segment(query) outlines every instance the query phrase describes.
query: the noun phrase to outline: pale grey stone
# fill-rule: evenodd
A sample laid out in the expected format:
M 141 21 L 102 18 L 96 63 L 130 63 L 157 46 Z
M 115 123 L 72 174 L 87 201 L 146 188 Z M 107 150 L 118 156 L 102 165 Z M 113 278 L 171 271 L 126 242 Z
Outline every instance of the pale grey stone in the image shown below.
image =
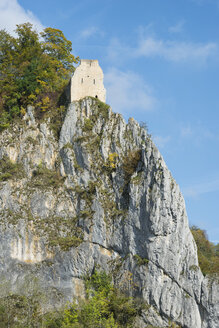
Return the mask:
M 185 328 L 217 328 L 219 319 L 219 287 L 217 278 L 203 277 L 198 265 L 197 248 L 189 228 L 184 200 L 179 188 L 167 167 L 159 151 L 155 146 L 146 131 L 134 120 L 130 119 L 128 123 L 118 114 L 114 114 L 110 108 L 106 117 L 99 115 L 88 134 L 84 133 L 83 126 L 85 120 L 95 115 L 95 100 L 88 97 L 78 102 L 70 103 L 61 131 L 59 141 L 55 139 L 49 127 L 49 121 L 38 126 L 35 122 L 33 109 L 28 114 L 32 123 L 10 132 L 4 130 L 0 135 L 0 158 L 6 155 L 12 160 L 23 164 L 25 175 L 22 179 L 12 179 L 0 182 L 0 277 L 9 291 L 18 292 L 23 289 L 24 282 L 33 275 L 37 277 L 40 285 L 45 290 L 56 291 L 62 295 L 62 300 L 57 296 L 52 298 L 48 306 L 58 306 L 67 300 L 84 295 L 83 277 L 87 274 L 91 274 L 96 267 L 111 273 L 116 262 L 120 263 L 118 272 L 114 279 L 115 284 L 121 286 L 131 295 L 139 297 L 150 305 L 137 320 L 135 326 L 141 328 L 151 325 L 159 327 L 168 327 L 169 320 Z M 78 246 L 62 252 L 59 246 L 48 248 L 47 221 L 50 217 L 56 220 L 59 234 L 64 238 L 69 227 L 59 223 L 63 219 L 77 220 L 77 224 L 84 232 L 84 241 Z M 47 187 L 43 188 L 32 185 L 33 172 L 41 164 L 54 171 L 59 167 L 63 182 L 56 187 Z M 141 158 L 127 183 L 123 168 L 123 162 L 135 150 L 140 150 Z M 113 172 L 106 174 L 106 168 L 110 168 L 109 155 L 113 153 L 118 155 Z M 136 255 L 148 260 L 142 265 L 138 263 Z M 95 148 L 89 148 L 97 136 L 99 141 L 95 143 Z M 42 227 L 35 227 L 34 221 L 40 220 Z M 89 189 L 93 182 L 95 188 L 90 195 Z M 127 279 L 131 274 L 132 280 Z

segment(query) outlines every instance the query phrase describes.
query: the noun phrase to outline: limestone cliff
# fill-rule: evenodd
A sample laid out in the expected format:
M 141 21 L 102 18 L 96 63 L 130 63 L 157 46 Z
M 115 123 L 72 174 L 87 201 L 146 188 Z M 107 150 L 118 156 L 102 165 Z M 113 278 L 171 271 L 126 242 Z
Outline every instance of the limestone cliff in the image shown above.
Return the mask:
M 112 273 L 115 283 L 132 295 L 140 297 L 149 305 L 143 314 L 136 320 L 136 327 L 168 327 L 171 320 L 183 328 L 217 328 L 219 320 L 219 286 L 216 279 L 204 278 L 198 265 L 196 245 L 190 232 L 183 198 L 179 188 L 165 164 L 164 160 L 146 132 L 137 122 L 130 118 L 128 125 L 120 115 L 113 113 L 107 105 L 91 98 L 85 98 L 83 101 L 70 103 L 58 140 L 54 136 L 50 128 L 50 119 L 42 123 L 36 122 L 33 111 L 30 107 L 21 124 L 0 133 L 0 274 L 2 285 L 7 284 L 7 291 L 22 292 L 24 282 L 37 276 L 39 287 L 54 296 L 50 298 L 51 307 L 83 295 L 84 291 L 83 279 L 86 273 L 91 274 L 96 266 Z

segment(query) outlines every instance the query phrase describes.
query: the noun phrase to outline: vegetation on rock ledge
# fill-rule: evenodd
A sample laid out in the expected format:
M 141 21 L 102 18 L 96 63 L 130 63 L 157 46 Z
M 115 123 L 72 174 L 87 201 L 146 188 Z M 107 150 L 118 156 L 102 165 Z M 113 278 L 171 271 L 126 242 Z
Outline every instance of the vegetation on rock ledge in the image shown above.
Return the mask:
M 24 172 L 21 164 L 19 163 L 13 163 L 8 157 L 4 156 L 0 161 L 0 182 L 3 181 L 14 178 L 18 179 L 23 177 L 24 176 Z
M 129 151 L 128 155 L 125 158 L 124 156 L 123 165 L 123 169 L 125 174 L 125 178 L 126 182 L 129 182 L 132 175 L 136 170 L 139 162 L 141 158 L 141 149 L 136 149 L 138 150 Z
M 51 187 L 55 188 L 54 187 L 58 188 L 56 187 L 60 186 L 63 182 L 63 178 L 60 174 L 59 170 L 51 170 L 47 168 L 41 164 L 39 164 L 36 170 L 33 171 L 33 174 L 31 186 L 34 187 L 39 187 L 44 188 Z
M 197 245 L 198 251 L 198 255 L 199 265 L 203 274 L 205 275 L 208 274 L 219 274 L 219 244 L 215 245 L 208 240 L 207 236 L 205 231 L 195 226 L 192 226 L 191 229 L 193 236 Z
M 65 38 L 63 32 L 57 29 L 47 28 L 40 34 L 34 31 L 30 23 L 17 25 L 16 33 L 18 37 L 13 37 L 4 30 L 0 30 L 0 123 L 0 131 L 8 127 L 13 120 L 25 114 L 25 108 L 31 104 L 36 108 L 38 116 L 42 116 L 42 114 L 50 108 L 58 107 L 60 97 L 69 80 L 70 75 L 74 70 L 74 65 L 80 60 L 71 54 L 72 47 L 71 42 Z
M 41 295 L 39 289 L 32 295 L 25 296 L 11 295 L 4 298 L 0 298 L 0 320 L 2 324 L 1 328 L 11 327 L 12 328 L 24 327 L 41 328 L 104 328 L 131 328 L 133 327 L 136 316 L 140 315 L 142 311 L 148 309 L 148 305 L 141 300 L 126 296 L 113 286 L 111 276 L 103 272 L 99 272 L 95 271 L 93 275 L 85 278 L 85 298 L 81 299 L 78 303 L 73 302 L 66 305 L 65 309 L 55 312 L 43 313 L 39 296 L 43 299 L 43 295 Z

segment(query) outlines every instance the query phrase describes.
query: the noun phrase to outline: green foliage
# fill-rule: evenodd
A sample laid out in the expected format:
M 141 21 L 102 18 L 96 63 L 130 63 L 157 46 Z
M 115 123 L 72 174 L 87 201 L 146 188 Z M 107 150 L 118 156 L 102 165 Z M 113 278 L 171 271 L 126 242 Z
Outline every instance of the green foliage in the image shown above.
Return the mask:
M 45 328 L 123 328 L 129 328 L 133 327 L 134 320 L 138 314 L 140 314 L 142 310 L 146 308 L 144 304 L 139 300 L 128 297 L 121 293 L 112 284 L 111 277 L 104 272 L 98 272 L 95 270 L 94 274 L 90 277 L 85 277 L 86 293 L 86 298 L 81 300 L 76 304 L 75 302 L 68 304 L 64 310 L 58 315 L 52 314 L 45 316 L 44 320 L 43 320 Z
M 104 272 L 97 272 L 96 269 L 92 276 L 85 279 L 86 293 L 86 299 L 80 301 L 79 304 L 72 303 L 65 309 L 62 323 L 59 327 L 64 328 L 118 328 L 123 327 L 132 328 L 135 317 L 142 312 L 141 311 L 145 306 L 132 298 L 126 296 L 113 287 L 111 277 Z
M 140 184 L 140 183 L 142 180 L 142 172 L 138 173 L 135 177 L 132 177 L 131 182 L 131 183 L 136 185 Z
M 70 77 L 69 76 L 69 72 L 73 72 L 73 64 L 77 62 L 78 58 L 77 59 L 71 54 L 72 48 L 72 46 L 71 41 L 67 40 L 64 35 L 63 32 L 57 29 L 51 28 L 46 28 L 42 34 L 41 32 L 41 36 L 42 36 L 44 40 L 43 47 L 44 52 L 50 56 L 53 65 L 54 71 L 58 72 L 58 76 L 60 76 L 65 79 Z
M 40 327 L 38 328 L 59 328 L 63 325 L 63 321 L 64 311 L 60 312 L 52 312 L 44 314 L 42 319 L 43 324 L 38 326 Z
M 76 247 L 80 245 L 82 241 L 82 239 L 76 236 L 68 236 L 64 237 L 56 237 L 56 238 L 49 241 L 49 245 L 52 246 L 57 246 L 59 245 L 62 251 L 67 251 L 72 247 Z
M 4 130 L 5 129 L 7 129 L 10 125 L 10 117 L 9 113 L 3 111 L 2 114 L 0 110 L 0 112 L 0 132 Z M 1 102 L 1 98 L 0 101 Z M 0 105 L 1 107 L 1 104 Z
M 136 254 L 135 256 L 134 254 L 134 258 L 139 266 L 144 265 L 148 265 L 149 260 L 147 258 L 143 258 Z
M 30 136 L 28 136 L 25 141 L 25 142 L 35 145 L 37 145 L 37 140 L 33 138 Z
M 92 131 L 94 124 L 89 118 L 85 118 L 84 122 L 83 131 L 83 132 L 87 132 Z
M 113 315 L 116 321 L 119 325 L 119 327 L 132 327 L 134 320 L 139 313 L 137 312 L 141 312 L 141 306 L 138 310 L 137 306 L 137 302 L 133 299 L 122 294 L 117 290 L 116 291 L 115 289 L 110 298 L 109 308 Z
M 4 156 L 0 161 L 0 181 L 5 181 L 9 179 L 15 178 L 18 179 L 23 177 L 24 176 L 24 172 L 21 164 L 19 163 L 13 163 L 8 157 Z
M 0 289 L 1 289 L 0 306 L 0 323 L 1 328 L 30 328 L 28 327 L 34 328 L 43 327 L 41 318 L 42 308 L 43 304 L 49 299 L 45 296 L 36 280 L 38 279 L 31 275 L 29 277 L 24 279 L 22 287 L 23 295 L 8 293 L 7 288 L 11 285 L 7 282 L 1 282 Z M 7 296 L 5 295 L 7 292 Z
M 101 300 L 103 307 L 101 311 L 101 302 L 99 305 L 99 311 L 100 317 L 104 317 L 111 321 L 114 320 L 114 325 L 111 327 L 132 327 L 133 322 L 135 318 L 141 311 L 145 307 L 136 300 L 123 294 L 117 289 L 113 286 L 111 281 L 111 277 L 104 272 L 99 272 L 95 271 L 91 277 L 86 280 L 86 289 L 89 301 L 90 297 L 94 305 Z
M 22 296 L 14 295 L 10 295 L 8 296 L 0 299 L 0 317 L 1 327 L 4 328 L 14 326 L 15 328 L 15 316 L 17 315 L 21 318 L 25 308 L 27 304 L 25 303 L 27 302 L 26 297 Z M 22 325 L 18 325 L 19 328 Z
M 63 179 L 59 172 L 60 171 L 52 170 L 51 170 L 45 167 L 44 165 L 40 164 L 39 164 L 36 170 L 33 171 L 33 174 L 32 181 L 31 185 L 34 186 L 45 188 L 50 187 L 59 187 L 60 185 L 63 181 Z
M 209 274 L 219 274 L 219 254 L 218 250 L 219 248 L 219 244 L 215 245 L 209 241 L 206 234 L 204 230 L 202 230 L 195 226 L 192 226 L 191 229 L 193 236 L 197 245 L 198 251 L 199 267 L 200 265 L 201 270 L 204 275 Z
M 218 244 L 214 246 L 215 255 L 218 256 L 219 256 L 219 242 Z
M 79 316 L 78 320 L 80 324 L 79 328 L 80 327 L 99 328 L 107 326 L 109 327 L 110 322 L 112 323 L 112 327 L 116 327 L 114 319 L 112 315 L 113 314 L 109 315 L 108 308 L 108 299 L 105 297 L 104 292 L 97 292 L 99 293 L 95 293 L 93 297 L 88 301 L 83 303 L 83 304 L 79 310 Z
M 22 116 L 22 109 L 29 104 L 33 104 L 39 113 L 43 113 L 53 106 L 57 104 L 63 89 L 67 84 L 70 76 L 74 69 L 74 65 L 80 60 L 71 54 L 71 42 L 66 39 L 62 31 L 51 28 L 46 28 L 40 35 L 35 31 L 30 23 L 18 25 L 16 31 L 17 37 L 13 37 L 4 30 L 0 30 L 0 123 L 0 130 L 7 128 L 16 117 Z
M 93 275 L 86 277 L 85 282 L 86 290 L 88 294 L 89 297 L 91 292 L 92 291 L 101 292 L 105 291 L 104 292 L 107 296 L 112 289 L 112 278 L 106 272 L 102 271 L 103 272 L 98 272 L 96 269 L 95 271 L 93 274 Z
M 124 294 L 113 286 L 111 276 L 102 271 L 100 272 L 95 270 L 93 275 L 85 277 L 86 297 L 78 300 L 78 302 L 67 303 L 66 306 L 58 311 L 45 313 L 42 310 L 42 304 L 48 301 L 48 295 L 44 295 L 37 284 L 35 284 L 36 279 L 33 278 L 32 287 L 30 286 L 31 282 L 25 283 L 26 296 L 12 295 L 0 298 L 0 316 L 1 328 L 81 328 L 133 328 L 135 319 L 143 310 L 148 311 L 149 305 L 140 299 L 129 297 Z M 169 322 L 169 327 L 180 327 L 173 323 Z M 155 328 L 154 326 L 148 325 L 148 327 Z
M 94 99 L 98 109 L 98 116 L 102 116 L 106 121 L 109 117 L 109 110 L 110 106 L 107 104 L 103 102 L 96 98 L 92 98 Z M 92 118 L 95 119 L 95 117 Z M 93 116 L 95 116 L 94 114 Z
M 77 247 L 83 242 L 84 234 L 82 229 L 77 225 L 78 221 L 78 217 L 70 217 L 68 218 L 64 217 L 50 216 L 42 220 L 32 219 L 36 230 L 38 234 L 43 235 L 47 237 L 47 246 L 52 247 L 59 246 L 62 251 L 68 251 L 72 247 Z

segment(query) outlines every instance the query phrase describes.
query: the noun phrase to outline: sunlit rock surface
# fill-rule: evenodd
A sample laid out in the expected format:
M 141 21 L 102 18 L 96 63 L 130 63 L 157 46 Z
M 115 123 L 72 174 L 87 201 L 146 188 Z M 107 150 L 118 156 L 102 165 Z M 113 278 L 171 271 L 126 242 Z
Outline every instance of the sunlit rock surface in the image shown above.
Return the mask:
M 170 320 L 184 328 L 217 328 L 219 320 L 219 288 L 217 280 L 203 276 L 198 265 L 196 245 L 189 229 L 184 200 L 178 186 L 172 176 L 159 152 L 144 129 L 131 118 L 127 125 L 121 115 L 113 113 L 106 105 L 90 98 L 70 104 L 58 140 L 54 137 L 49 120 L 39 124 L 35 119 L 33 109 L 29 107 L 22 123 L 0 134 L 0 161 L 8 161 L 10 177 L 4 178 L 0 172 L 0 271 L 2 284 L 7 283 L 7 290 L 19 291 L 28 277 L 35 276 L 42 290 L 57 292 L 57 299 L 53 297 L 52 304 L 56 305 L 85 295 L 83 280 L 86 274 L 92 274 L 95 267 L 112 273 L 115 284 L 131 295 L 140 297 L 149 305 L 141 317 L 137 318 L 136 327 L 146 327 L 150 324 L 159 327 L 168 327 Z

